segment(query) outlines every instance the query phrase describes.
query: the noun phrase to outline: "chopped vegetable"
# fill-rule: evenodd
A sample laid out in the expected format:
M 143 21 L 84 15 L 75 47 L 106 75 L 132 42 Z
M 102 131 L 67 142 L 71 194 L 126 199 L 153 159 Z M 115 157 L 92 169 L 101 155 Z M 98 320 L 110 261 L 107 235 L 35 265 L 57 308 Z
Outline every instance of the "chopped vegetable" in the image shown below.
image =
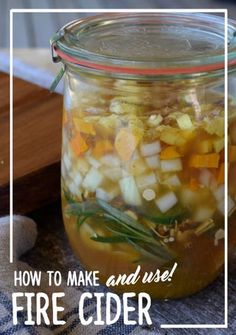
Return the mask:
M 71 140 L 71 147 L 74 152 L 77 156 L 79 156 L 83 153 L 87 151 L 89 147 L 88 146 L 87 144 L 80 133 L 77 133 L 75 137 Z
M 141 138 L 139 133 L 130 132 L 132 131 L 128 128 L 122 128 L 118 133 L 115 140 L 115 147 L 118 154 L 123 161 L 128 161 L 131 157 L 135 150 Z
M 122 196 L 125 202 L 130 205 L 139 206 L 142 204 L 141 196 L 140 196 L 135 180 L 133 176 L 127 176 L 119 181 L 120 188 L 121 190 Z
M 146 188 L 150 186 L 154 186 L 157 182 L 157 180 L 156 176 L 153 172 L 148 174 L 147 174 L 136 177 L 137 184 L 140 189 Z
M 193 126 L 193 124 L 189 115 L 187 114 L 183 114 L 183 115 L 177 118 L 177 121 L 179 128 L 184 130 L 187 129 L 191 129 Z
M 148 118 L 147 123 L 150 127 L 156 127 L 162 122 L 163 118 L 160 114 L 154 114 L 152 115 Z
M 103 140 L 96 142 L 95 146 L 92 152 L 94 157 L 98 159 L 99 158 L 105 154 L 113 151 L 113 147 L 112 143 L 108 140 Z
M 218 168 L 219 165 L 220 155 L 215 153 L 211 153 L 213 154 L 209 154 L 201 155 L 195 154 L 190 157 L 189 164 L 190 167 L 199 168 Z
M 96 189 L 96 198 L 102 199 L 103 200 L 107 202 L 108 202 L 112 201 L 115 197 L 119 195 L 119 188 L 117 186 L 113 185 L 110 186 L 110 187 L 106 189 L 101 187 Z
M 224 118 L 220 117 L 217 117 L 210 120 L 206 120 L 206 122 L 204 126 L 204 128 L 209 134 L 214 135 L 214 134 L 220 137 L 224 137 Z
M 145 158 L 147 164 L 150 168 L 155 169 L 159 167 L 160 165 L 160 159 L 158 155 L 153 155 L 155 156 L 149 156 Z
M 143 198 L 148 201 L 151 201 L 155 199 L 156 195 L 155 191 L 151 189 L 147 188 L 149 189 L 145 189 L 142 194 Z
M 200 154 L 205 154 L 209 153 L 213 151 L 213 145 L 212 140 L 209 139 L 205 140 L 207 139 L 203 140 L 197 143 L 196 146 L 197 152 Z
M 162 160 L 161 161 L 161 170 L 165 172 L 180 171 L 183 169 L 181 159 L 177 158 L 176 159 Z
M 160 158 L 163 160 L 168 160 L 181 157 L 181 155 L 177 150 L 175 146 L 169 146 L 167 147 L 161 151 Z
M 80 131 L 78 132 L 91 135 L 95 135 L 96 134 L 93 124 L 90 123 L 85 121 L 82 119 L 76 118 L 75 116 L 74 121 L 77 131 Z
M 146 157 L 147 156 L 152 156 L 159 153 L 161 150 L 161 148 L 160 141 L 154 141 L 156 142 L 148 143 L 141 144 L 140 149 L 140 153 L 141 151 L 142 156 Z
M 165 213 L 170 209 L 177 204 L 178 200 L 176 196 L 173 192 L 170 192 L 158 198 L 155 202 L 157 206 L 163 214 L 164 213 Z
M 85 177 L 83 181 L 82 186 L 86 189 L 91 192 L 95 192 L 97 187 L 102 183 L 103 177 L 103 176 L 99 171 L 92 167 L 88 172 Z
M 180 186 L 181 184 L 179 177 L 175 174 L 171 176 L 169 176 L 169 177 L 165 179 L 163 183 L 164 183 L 170 186 Z
M 219 242 L 219 240 L 224 239 L 225 234 L 224 229 L 218 229 L 216 233 L 215 232 L 215 236 L 214 245 L 217 246 L 218 246 Z
M 220 138 L 213 141 L 213 146 L 216 153 L 220 153 L 224 147 L 224 138 Z
M 110 167 L 120 167 L 121 163 L 121 162 L 118 156 L 114 154 L 107 154 L 103 156 L 100 159 L 100 160 L 102 163 L 103 164 Z

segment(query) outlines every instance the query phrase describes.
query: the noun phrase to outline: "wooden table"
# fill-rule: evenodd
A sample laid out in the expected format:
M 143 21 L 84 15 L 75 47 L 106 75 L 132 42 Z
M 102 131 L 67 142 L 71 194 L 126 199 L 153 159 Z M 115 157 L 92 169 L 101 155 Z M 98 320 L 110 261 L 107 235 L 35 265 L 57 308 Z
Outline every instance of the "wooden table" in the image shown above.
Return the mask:
M 13 149 L 14 169 L 13 167 L 14 181 L 14 213 L 24 213 L 42 206 L 49 202 L 58 198 L 60 193 L 60 158 L 61 136 L 61 123 L 62 97 L 56 94 L 52 94 L 47 90 L 19 79 L 15 78 L 14 81 L 13 130 L 14 134 Z M 0 132 L 1 136 L 0 145 L 0 215 L 8 213 L 9 187 L 9 95 L 7 89 L 9 86 L 9 76 L 0 72 Z

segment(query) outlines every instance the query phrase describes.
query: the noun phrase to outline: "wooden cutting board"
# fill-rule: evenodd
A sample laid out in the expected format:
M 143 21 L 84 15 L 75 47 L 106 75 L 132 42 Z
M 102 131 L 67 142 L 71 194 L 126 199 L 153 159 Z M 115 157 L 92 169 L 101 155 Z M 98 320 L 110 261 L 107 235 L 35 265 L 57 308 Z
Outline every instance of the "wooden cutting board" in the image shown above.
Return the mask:
M 35 85 L 14 77 L 13 90 L 14 88 L 13 111 L 14 147 L 13 152 L 14 166 L 13 170 L 14 178 L 14 202 L 13 200 L 14 213 L 19 213 L 23 214 L 40 207 L 58 198 L 60 194 L 60 158 L 61 136 L 62 96 L 52 93 L 47 90 Z M 0 215 L 9 213 L 9 76 L 0 72 Z

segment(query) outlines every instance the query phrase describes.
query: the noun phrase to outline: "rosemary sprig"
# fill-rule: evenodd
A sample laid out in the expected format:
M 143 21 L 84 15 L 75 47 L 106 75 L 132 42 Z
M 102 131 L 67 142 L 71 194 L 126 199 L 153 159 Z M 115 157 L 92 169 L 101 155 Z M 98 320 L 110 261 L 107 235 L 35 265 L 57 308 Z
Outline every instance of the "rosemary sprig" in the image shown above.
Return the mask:
M 101 223 L 110 235 L 108 236 L 103 236 L 97 235 L 91 236 L 91 239 L 97 242 L 104 243 L 127 243 L 131 245 L 139 252 L 143 259 L 150 258 L 158 258 L 160 262 L 165 263 L 173 260 L 174 256 L 170 251 L 167 246 L 165 246 L 158 241 L 152 231 L 142 224 L 117 208 L 115 208 L 106 202 L 100 199 L 87 201 L 80 203 L 69 200 L 66 210 L 67 215 L 77 216 L 77 224 L 78 228 L 88 219 L 92 217 L 97 218 L 102 218 Z

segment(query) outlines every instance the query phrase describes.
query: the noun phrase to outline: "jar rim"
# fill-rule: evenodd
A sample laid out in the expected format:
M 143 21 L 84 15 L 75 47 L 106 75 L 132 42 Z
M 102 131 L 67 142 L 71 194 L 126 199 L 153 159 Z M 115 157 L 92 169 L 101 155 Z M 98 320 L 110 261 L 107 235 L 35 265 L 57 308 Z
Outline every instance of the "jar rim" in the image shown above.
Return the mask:
M 83 68 L 93 69 L 97 71 L 127 75 L 146 76 L 162 76 L 191 75 L 211 73 L 224 69 L 224 58 L 225 54 L 224 47 L 224 17 L 209 14 L 197 13 L 176 13 L 172 14 L 160 13 L 107 13 L 73 21 L 61 28 L 51 40 L 52 48 L 56 55 L 53 60 L 68 62 Z M 230 68 L 236 66 L 236 22 L 228 19 L 228 64 Z

